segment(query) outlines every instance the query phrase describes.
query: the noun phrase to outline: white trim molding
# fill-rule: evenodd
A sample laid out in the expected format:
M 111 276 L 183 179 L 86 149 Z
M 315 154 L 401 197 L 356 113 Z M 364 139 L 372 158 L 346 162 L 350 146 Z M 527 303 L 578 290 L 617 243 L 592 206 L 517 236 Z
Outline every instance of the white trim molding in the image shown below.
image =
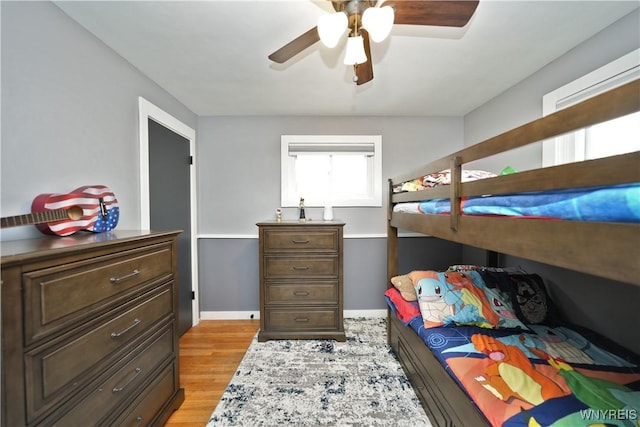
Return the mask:
M 260 311 L 202 311 L 200 315 L 201 320 L 241 320 L 260 319 Z M 360 317 L 371 318 L 381 318 L 387 316 L 387 309 L 367 309 L 365 310 L 343 310 L 343 318 L 356 318 Z
M 201 233 L 197 235 L 197 239 L 257 239 L 259 238 L 258 234 L 233 234 Z M 370 234 L 345 234 L 344 239 L 384 239 L 388 236 L 384 233 L 372 233 Z M 431 236 L 413 232 L 399 232 L 399 238 L 410 238 L 417 237 L 417 238 L 432 237 Z

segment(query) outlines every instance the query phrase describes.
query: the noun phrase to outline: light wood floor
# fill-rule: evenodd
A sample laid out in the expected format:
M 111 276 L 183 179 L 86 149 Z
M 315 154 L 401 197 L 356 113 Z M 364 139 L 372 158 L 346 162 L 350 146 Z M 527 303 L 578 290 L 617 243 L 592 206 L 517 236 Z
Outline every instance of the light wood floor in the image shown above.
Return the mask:
M 173 413 L 165 427 L 203 427 L 208 422 L 209 418 L 233 375 L 259 327 L 259 320 L 205 320 L 185 333 L 180 339 L 180 379 L 181 385 L 185 390 L 185 401 L 178 410 Z

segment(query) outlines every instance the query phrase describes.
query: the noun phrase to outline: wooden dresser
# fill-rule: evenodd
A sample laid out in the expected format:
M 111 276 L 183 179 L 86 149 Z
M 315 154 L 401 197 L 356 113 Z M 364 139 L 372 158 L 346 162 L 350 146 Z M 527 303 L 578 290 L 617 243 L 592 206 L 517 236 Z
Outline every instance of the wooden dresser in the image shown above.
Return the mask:
M 297 221 L 259 222 L 260 303 L 260 331 L 258 336 L 259 342 L 271 339 L 334 339 L 340 341 L 345 341 L 343 321 L 343 231 L 344 223 L 337 221 L 311 221 L 302 223 Z
M 162 425 L 184 399 L 184 390 L 180 388 L 178 359 L 177 310 L 177 232 L 116 231 L 102 234 L 80 233 L 70 237 L 49 237 L 30 240 L 2 242 L 1 316 L 2 320 L 2 426 L 65 426 L 110 425 L 129 426 Z

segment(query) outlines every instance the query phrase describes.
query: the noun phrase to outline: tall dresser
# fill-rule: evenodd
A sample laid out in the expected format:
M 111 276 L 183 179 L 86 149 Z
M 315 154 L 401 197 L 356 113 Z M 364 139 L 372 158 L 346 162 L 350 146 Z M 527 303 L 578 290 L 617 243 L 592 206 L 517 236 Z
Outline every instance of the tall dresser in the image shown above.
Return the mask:
M 73 426 L 104 425 L 135 426 L 162 425 L 185 398 L 179 379 L 177 321 L 177 232 L 116 231 L 102 234 L 79 234 L 69 237 L 51 237 L 2 243 L 1 315 L 2 319 L 2 426 Z
M 258 336 L 259 342 L 271 339 L 334 339 L 340 341 L 345 341 L 343 321 L 343 231 L 344 223 L 337 221 L 310 221 L 306 222 L 292 221 L 272 221 L 258 223 L 259 234 L 260 304 L 260 331 Z

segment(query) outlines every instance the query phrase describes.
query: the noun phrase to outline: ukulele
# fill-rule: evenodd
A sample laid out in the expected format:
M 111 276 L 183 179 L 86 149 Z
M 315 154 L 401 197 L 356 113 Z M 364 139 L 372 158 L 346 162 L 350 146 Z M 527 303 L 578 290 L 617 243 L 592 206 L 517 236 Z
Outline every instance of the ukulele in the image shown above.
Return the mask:
M 33 201 L 31 207 L 31 213 L 4 218 L 0 218 L 1 228 L 28 225 L 35 225 L 42 233 L 60 236 L 68 236 L 80 230 L 85 230 L 98 233 L 110 231 L 116 227 L 119 217 L 119 209 L 117 200 L 109 188 L 103 185 L 82 186 L 67 194 L 39 194 Z

